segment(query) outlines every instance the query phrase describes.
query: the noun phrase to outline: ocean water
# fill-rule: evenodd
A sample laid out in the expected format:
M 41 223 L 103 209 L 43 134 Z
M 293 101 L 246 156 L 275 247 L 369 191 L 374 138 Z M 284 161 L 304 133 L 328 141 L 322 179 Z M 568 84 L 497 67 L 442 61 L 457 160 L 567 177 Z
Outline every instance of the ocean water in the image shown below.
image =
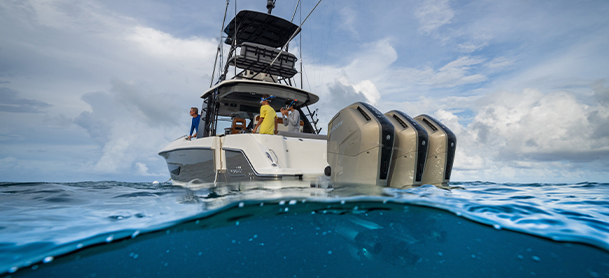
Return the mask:
M 451 183 L 452 189 L 440 189 L 430 185 L 404 190 L 344 185 L 332 189 L 312 188 L 308 184 L 259 183 L 200 185 L 196 190 L 165 184 L 106 182 L 83 182 L 79 183 L 0 183 L 0 277 L 238 277 L 609 277 L 609 184 L 599 183 L 557 184 L 501 184 L 486 182 L 469 182 Z

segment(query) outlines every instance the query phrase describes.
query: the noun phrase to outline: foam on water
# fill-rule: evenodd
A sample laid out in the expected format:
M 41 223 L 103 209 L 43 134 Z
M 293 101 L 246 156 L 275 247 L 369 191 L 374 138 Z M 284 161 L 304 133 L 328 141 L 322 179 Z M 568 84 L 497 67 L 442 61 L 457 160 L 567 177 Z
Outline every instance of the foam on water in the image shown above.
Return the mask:
M 438 208 L 489 226 L 493 230 L 512 230 L 560 241 L 586 243 L 609 252 L 609 184 L 590 183 L 568 184 L 500 184 L 480 182 L 450 183 L 463 189 L 446 190 L 428 186 L 404 190 L 377 188 L 373 190 L 344 185 L 330 190 L 313 188 L 265 189 L 263 184 L 247 184 L 248 190 L 242 190 L 244 185 L 229 185 L 191 190 L 164 184 L 106 182 L 86 182 L 82 183 L 0 183 L 0 273 L 17 273 L 21 269 L 42 263 L 53 265 L 56 258 L 73 251 L 101 244 L 113 245 L 125 239 L 137 240 L 156 231 L 168 231 L 184 223 L 205 224 L 206 229 L 230 225 L 243 227 L 242 221 L 264 212 L 273 211 L 268 216 L 305 214 L 311 216 L 328 214 L 361 216 L 370 212 L 370 204 L 380 208 L 387 206 L 405 216 L 416 207 Z M 360 217 L 340 220 L 370 230 L 386 230 L 390 224 L 382 225 Z M 399 237 L 402 242 L 418 242 L 411 229 L 409 233 L 391 233 L 389 237 Z M 253 234 L 251 242 L 257 241 L 258 234 Z M 336 255 L 330 250 L 326 250 L 326 255 Z M 447 256 L 445 250 L 436 256 Z M 223 220 L 217 222 L 218 214 Z M 143 255 L 133 254 L 131 258 Z

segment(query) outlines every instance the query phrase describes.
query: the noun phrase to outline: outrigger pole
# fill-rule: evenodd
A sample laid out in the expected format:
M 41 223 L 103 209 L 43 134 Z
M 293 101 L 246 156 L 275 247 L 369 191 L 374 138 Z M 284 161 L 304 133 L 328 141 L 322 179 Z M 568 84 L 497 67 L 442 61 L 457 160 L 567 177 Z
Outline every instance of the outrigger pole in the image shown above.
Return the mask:
M 220 33 L 219 45 L 218 46 L 215 60 L 210 83 L 210 89 L 213 85 L 213 84 L 215 76 L 216 67 L 218 59 L 218 56 L 222 56 L 222 44 L 223 46 L 222 39 L 222 33 L 224 29 L 225 19 L 226 19 L 227 11 L 229 4 L 229 0 L 227 0 L 226 3 L 225 12 L 222 24 L 221 32 Z M 222 67 L 222 59 L 221 57 L 220 62 L 221 63 L 220 67 Z

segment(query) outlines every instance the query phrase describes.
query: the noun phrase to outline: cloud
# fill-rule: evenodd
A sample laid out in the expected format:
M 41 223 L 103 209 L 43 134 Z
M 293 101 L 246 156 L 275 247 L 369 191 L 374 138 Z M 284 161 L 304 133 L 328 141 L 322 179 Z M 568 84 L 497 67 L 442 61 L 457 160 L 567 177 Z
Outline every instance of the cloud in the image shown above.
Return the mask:
M 88 132 L 91 138 L 97 142 L 102 150 L 101 156 L 97 160 L 92 170 L 96 172 L 114 174 L 134 171 L 136 175 L 146 174 L 142 176 L 158 175 L 148 173 L 148 168 L 142 173 L 142 161 L 154 155 L 168 140 L 186 132 L 186 121 L 180 124 L 180 108 L 173 99 L 174 95 L 158 93 L 151 89 L 145 89 L 145 85 L 119 80 L 113 80 L 111 89 L 106 92 L 94 92 L 83 95 L 82 99 L 91 106 L 91 111 L 84 111 L 73 121 Z M 165 167 L 157 167 L 156 172 Z M 179 133 L 181 128 L 183 133 Z
M 359 91 L 344 78 L 338 78 L 332 83 L 328 84 L 329 95 L 328 96 L 328 104 L 336 109 L 341 109 L 346 106 L 358 101 L 363 102 L 367 101 L 366 95 Z
M 606 105 L 609 104 L 609 87 L 605 87 L 604 84 L 607 81 L 604 79 L 599 79 L 594 82 L 592 86 L 594 91 L 594 95 L 597 101 L 602 104 Z
M 412 115 L 428 113 L 443 121 L 458 134 L 457 162 L 453 180 L 468 179 L 541 181 L 545 180 L 606 178 L 609 165 L 605 150 L 609 133 L 609 101 L 607 61 L 607 5 L 581 5 L 564 2 L 536 4 L 486 1 L 465 3 L 436 0 L 432 1 L 391 3 L 391 10 L 376 2 L 317 10 L 301 33 L 312 41 L 304 41 L 304 61 L 312 91 L 320 96 L 320 124 L 330 119 L 339 109 L 356 101 L 370 102 L 383 111 L 400 109 Z M 202 17 L 189 6 L 172 5 L 170 14 L 165 13 L 169 6 L 163 3 L 142 2 L 137 5 L 110 5 L 105 2 L 68 0 L 26 1 L 0 1 L 0 84 L 0 112 L 12 118 L 0 125 L 1 157 L 13 157 L 19 171 L 2 170 L 18 181 L 32 173 L 63 180 L 126 177 L 136 180 L 167 173 L 164 161 L 155 154 L 165 144 L 188 131 L 188 108 L 202 103 L 198 96 L 207 88 L 218 42 L 218 29 L 206 27 L 218 25 L 224 5 L 210 5 L 204 14 L 205 27 L 191 19 Z M 309 32 L 317 15 L 326 17 L 320 21 L 325 32 Z M 11 114 L 29 109 L 43 112 L 39 114 Z M 30 136 L 33 129 L 46 136 Z M 361 27 L 359 17 L 369 19 Z M 322 57 L 308 57 L 315 51 Z M 47 153 L 35 153 L 43 148 Z
M 416 10 L 415 15 L 418 20 L 420 25 L 419 30 L 426 34 L 430 34 L 436 31 L 443 26 L 450 23 L 456 13 L 451 9 L 448 0 L 427 0 Z
M 69 1 L 25 1 L 18 5 L 5 2 L 0 3 L 0 28 L 4 35 L 0 59 L 8 62 L 0 64 L 0 75 L 11 87 L 20 88 L 19 92 L 6 88 L 0 90 L 0 112 L 22 112 L 26 110 L 44 111 L 46 120 L 41 124 L 32 117 L 21 117 L 0 126 L 0 141 L 11 143 L 14 149 L 28 150 L 31 143 L 45 149 L 47 153 L 34 156 L 17 152 L 2 152 L 22 161 L 19 173 L 35 172 L 50 178 L 57 178 L 63 180 L 99 178 L 127 177 L 130 181 L 158 175 L 168 175 L 164 161 L 156 154 L 164 145 L 188 131 L 189 118 L 188 109 L 201 103 L 200 94 L 209 84 L 209 74 L 217 45 L 217 40 L 192 36 L 181 38 L 139 23 L 137 19 L 126 17 L 106 8 L 95 1 Z M 30 136 L 31 130 L 44 131 L 45 137 Z M 66 153 L 61 144 L 83 151 Z M 35 167 L 41 167 L 55 171 L 37 171 Z M 50 159 L 55 159 L 54 165 L 47 165 Z
M 340 28 L 345 30 L 350 33 L 353 37 L 359 38 L 359 36 L 358 32 L 355 27 L 356 26 L 357 18 L 357 13 L 354 9 L 345 6 L 339 10 L 339 13 L 341 20 Z
M 473 121 L 466 126 L 460 125 L 458 117 L 440 109 L 435 115 L 458 135 L 458 151 L 455 163 L 455 171 L 477 171 L 477 175 L 491 177 L 485 174 L 491 166 L 513 170 L 503 172 L 495 177 L 514 180 L 532 178 L 541 173 L 540 169 L 554 169 L 555 173 L 544 172 L 545 178 L 572 178 L 584 164 L 606 165 L 609 161 L 609 133 L 605 132 L 609 123 L 609 108 L 601 104 L 589 105 L 583 103 L 572 93 L 558 91 L 544 94 L 540 90 L 526 89 L 519 93 L 499 91 L 481 98 L 477 101 L 478 111 Z M 595 171 L 606 173 L 607 170 L 596 169 Z
M 18 92 L 9 88 L 4 87 L 0 87 L 0 111 L 4 112 L 23 113 L 41 113 L 43 109 L 50 107 L 51 105 L 47 103 L 38 100 L 26 99 L 18 97 Z

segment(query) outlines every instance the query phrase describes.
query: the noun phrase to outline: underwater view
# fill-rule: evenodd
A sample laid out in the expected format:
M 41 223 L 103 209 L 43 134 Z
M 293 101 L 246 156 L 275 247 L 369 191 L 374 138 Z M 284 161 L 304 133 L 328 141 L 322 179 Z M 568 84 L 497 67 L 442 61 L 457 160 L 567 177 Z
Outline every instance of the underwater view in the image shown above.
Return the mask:
M 291 184 L 289 189 L 281 182 L 225 184 L 203 184 L 196 190 L 166 184 L 107 182 L 69 183 L 4 183 L 0 185 L 0 271 L 3 277 L 144 277 L 157 276 L 236 277 L 397 277 L 609 277 L 609 183 L 553 184 L 502 184 L 486 182 L 453 182 L 450 189 L 442 189 L 429 185 L 408 189 L 380 188 L 376 191 L 346 184 L 332 188 L 312 187 L 308 184 Z

